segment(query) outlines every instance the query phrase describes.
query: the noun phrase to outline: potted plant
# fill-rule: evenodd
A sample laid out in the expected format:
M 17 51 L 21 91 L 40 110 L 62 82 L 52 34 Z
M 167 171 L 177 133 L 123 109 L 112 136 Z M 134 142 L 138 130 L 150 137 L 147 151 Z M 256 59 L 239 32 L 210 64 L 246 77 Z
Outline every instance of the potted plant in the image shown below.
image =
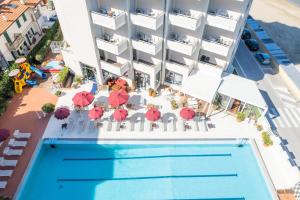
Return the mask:
M 265 131 L 261 133 L 263 141 L 265 147 L 272 146 L 273 144 L 273 142 L 270 136 L 267 132 L 266 133 Z
M 174 100 L 172 100 L 171 103 L 171 108 L 174 110 L 178 108 L 178 105 L 176 101 Z
M 239 112 L 238 112 L 236 117 L 238 122 L 240 122 L 244 121 L 246 117 L 245 113 Z
M 83 83 L 83 80 L 81 76 L 77 75 L 76 75 L 74 79 L 74 83 L 75 82 L 80 85 Z
M 42 110 L 44 115 L 44 117 L 48 114 L 54 112 L 55 108 L 55 105 L 51 103 L 47 103 L 42 106 Z
M 256 128 L 258 131 L 262 131 L 263 130 L 263 126 L 259 124 L 258 125 L 257 123 Z
M 55 93 L 56 96 L 59 97 L 62 95 L 62 91 L 61 90 L 57 90 Z

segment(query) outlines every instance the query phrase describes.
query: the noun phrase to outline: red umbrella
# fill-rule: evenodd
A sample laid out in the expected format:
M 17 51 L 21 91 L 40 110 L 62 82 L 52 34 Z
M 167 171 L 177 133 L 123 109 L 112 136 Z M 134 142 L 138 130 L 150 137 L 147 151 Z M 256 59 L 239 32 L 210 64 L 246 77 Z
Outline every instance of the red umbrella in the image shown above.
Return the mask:
M 115 110 L 115 111 L 113 115 L 115 120 L 119 122 L 122 121 L 123 121 L 125 120 L 128 114 L 127 110 L 123 109 L 119 109 Z
M 75 95 L 72 100 L 73 100 L 74 105 L 76 106 L 83 107 L 87 106 L 92 103 L 93 99 L 94 101 L 94 96 L 93 94 L 89 92 L 83 91 L 84 92 L 80 92 Z
M 4 141 L 5 140 L 9 137 L 10 133 L 10 131 L 6 129 L 0 129 L 0 142 Z
M 188 120 L 193 119 L 195 115 L 195 111 L 189 108 L 182 108 L 180 112 L 180 115 L 183 119 Z
M 56 119 L 61 120 L 65 119 L 70 115 L 70 111 L 69 109 L 65 107 L 60 107 L 62 108 L 58 108 L 55 112 L 54 115 Z
M 96 108 L 91 109 L 88 114 L 88 115 L 91 120 L 95 120 L 100 118 L 102 117 L 104 112 L 103 108 L 99 107 L 94 107 Z
M 129 97 L 128 93 L 124 90 L 118 90 L 120 91 L 115 91 L 111 92 L 109 98 L 108 97 L 109 104 L 113 107 L 117 107 L 126 103 L 127 103 Z
M 161 114 L 159 110 L 155 108 L 153 108 L 149 109 L 146 113 L 146 118 L 150 121 L 156 121 L 160 118 Z

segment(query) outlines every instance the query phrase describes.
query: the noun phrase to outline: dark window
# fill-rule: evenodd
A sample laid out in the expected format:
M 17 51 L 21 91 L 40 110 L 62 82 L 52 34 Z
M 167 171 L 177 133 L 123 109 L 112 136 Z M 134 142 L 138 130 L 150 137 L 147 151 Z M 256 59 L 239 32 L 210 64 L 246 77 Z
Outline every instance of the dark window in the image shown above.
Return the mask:
M 25 13 L 24 14 L 23 12 L 22 17 L 25 23 L 27 20 Z
M 165 74 L 165 81 L 168 83 L 178 85 L 182 85 L 182 80 L 183 76 L 179 74 L 166 69 Z
M 21 26 L 21 25 L 18 19 L 16 21 L 18 28 L 22 27 Z
M 7 32 L 5 31 L 3 34 L 8 43 L 12 43 L 12 42 Z

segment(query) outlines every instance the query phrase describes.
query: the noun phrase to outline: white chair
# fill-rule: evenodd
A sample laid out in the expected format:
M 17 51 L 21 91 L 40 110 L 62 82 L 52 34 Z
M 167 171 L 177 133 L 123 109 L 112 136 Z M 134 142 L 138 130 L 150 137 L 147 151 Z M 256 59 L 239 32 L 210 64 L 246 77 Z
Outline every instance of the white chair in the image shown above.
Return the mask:
M 8 145 L 12 147 L 25 147 L 27 145 L 27 141 L 17 141 L 14 139 L 10 139 Z
M 22 155 L 23 151 L 24 150 L 18 149 L 12 149 L 8 147 L 5 147 L 4 151 L 3 152 L 4 155 L 13 156 L 18 156 Z
M 14 170 L 0 170 L 0 177 L 10 177 L 12 175 L 13 171 Z
M 27 139 L 31 137 L 31 133 L 20 133 L 20 131 L 19 130 L 15 130 L 13 134 L 16 139 Z
M 0 181 L 0 189 L 2 189 L 6 188 L 7 182 L 8 181 Z
M 3 158 L 5 157 L 0 157 L 0 166 L 16 166 L 18 161 L 16 160 L 8 160 Z

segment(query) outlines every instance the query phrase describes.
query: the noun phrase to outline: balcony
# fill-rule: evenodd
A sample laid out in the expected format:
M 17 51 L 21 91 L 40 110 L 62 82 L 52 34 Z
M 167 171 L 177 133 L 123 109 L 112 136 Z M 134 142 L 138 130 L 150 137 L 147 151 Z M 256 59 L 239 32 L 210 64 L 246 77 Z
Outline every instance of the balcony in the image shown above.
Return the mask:
M 156 55 L 162 48 L 162 39 L 158 37 L 148 36 L 141 32 L 136 33 L 136 37 L 132 39 L 132 45 L 134 49 L 147 53 L 152 55 Z
M 128 44 L 126 39 L 124 39 L 108 35 L 109 34 L 105 34 L 101 37 L 103 38 L 96 38 L 97 48 L 98 46 L 98 48 L 116 55 L 120 55 L 121 54 L 128 48 Z
M 206 50 L 207 51 L 215 53 L 221 55 L 225 57 L 227 57 L 228 54 L 232 43 L 233 42 L 228 39 L 224 39 L 223 37 L 217 37 L 219 38 L 208 36 L 210 37 L 204 37 L 206 38 L 202 40 L 202 49 Z
M 155 30 L 157 30 L 163 23 L 164 18 L 163 13 L 164 12 L 152 10 L 148 12 L 143 9 L 138 8 L 138 9 L 135 10 L 135 13 L 131 13 L 130 15 L 132 23 L 132 24 L 150 29 Z
M 195 31 L 200 26 L 201 22 L 201 15 L 190 15 L 192 14 L 188 11 L 184 11 L 177 9 L 172 9 L 174 10 L 170 13 L 169 14 L 169 21 L 172 25 Z
M 198 63 L 198 69 L 202 71 L 205 71 L 218 75 L 222 76 L 221 75 L 223 71 L 223 67 L 213 63 L 202 61 L 200 60 Z
M 167 41 L 167 48 L 173 51 L 174 51 L 190 56 L 192 56 L 196 49 L 197 45 L 197 39 L 189 37 L 180 36 L 176 33 L 171 33 L 170 36 Z
M 100 60 L 101 68 L 107 71 L 116 75 L 121 76 L 126 73 L 129 69 L 129 64 L 128 62 L 124 64 L 120 63 L 114 61 L 109 59 L 107 60 L 102 60 L 102 59 Z
M 161 63 L 156 64 L 150 63 L 146 61 L 140 59 L 138 60 L 133 60 L 133 68 L 137 70 L 150 75 L 154 75 L 155 74 L 159 71 L 160 71 L 161 67 Z
M 166 69 L 167 69 L 174 72 L 181 74 L 185 76 L 188 76 L 191 71 L 193 67 L 193 65 L 191 64 L 184 64 L 170 59 L 166 61 L 166 67 L 165 65 Z
M 125 12 L 119 11 L 108 11 L 105 9 L 100 9 L 99 12 L 92 11 L 91 14 L 92 19 L 93 23 L 110 29 L 115 30 L 119 29 L 121 27 L 125 24 L 126 24 L 126 16 Z
M 18 49 L 20 46 L 25 40 L 23 36 L 21 35 L 23 34 L 16 34 L 14 35 L 15 39 L 12 43 L 6 43 L 7 47 L 10 51 L 14 51 L 18 50 Z
M 240 18 L 240 14 L 236 13 L 229 14 L 229 11 L 228 13 L 223 11 L 217 10 L 216 11 L 212 10 L 213 11 L 209 11 L 207 17 L 207 23 L 208 25 L 223 29 L 228 31 L 235 32 L 237 25 L 238 22 Z

